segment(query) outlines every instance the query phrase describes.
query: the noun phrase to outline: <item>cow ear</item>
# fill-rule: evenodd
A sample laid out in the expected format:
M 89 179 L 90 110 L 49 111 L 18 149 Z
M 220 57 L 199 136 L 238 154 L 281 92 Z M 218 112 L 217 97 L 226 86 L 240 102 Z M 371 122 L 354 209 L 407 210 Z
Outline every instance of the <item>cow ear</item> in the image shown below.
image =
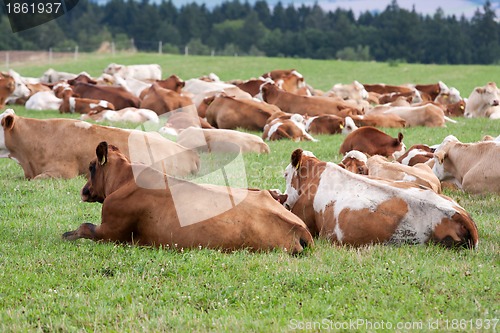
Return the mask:
M 481 87 L 479 87 L 475 89 L 476 92 L 480 94 L 483 94 L 485 91 L 485 89 Z
M 444 160 L 444 159 L 446 156 L 446 152 L 444 151 L 439 151 L 436 153 L 434 153 L 434 155 L 437 159 L 439 164 L 443 164 Z
M 1 124 L 5 131 L 6 130 L 10 130 L 14 127 L 15 119 L 13 115 L 7 115 L 1 120 Z
M 402 142 L 404 137 L 402 133 L 400 131 L 398 134 L 398 141 L 401 142 Z
M 303 150 L 299 148 L 292 153 L 291 158 L 291 163 L 294 168 L 297 169 L 300 167 L 302 156 Z
M 98 163 L 102 166 L 106 164 L 107 162 L 108 149 L 108 145 L 107 142 L 104 141 L 100 143 L 99 144 L 96 149 L 96 154 Z

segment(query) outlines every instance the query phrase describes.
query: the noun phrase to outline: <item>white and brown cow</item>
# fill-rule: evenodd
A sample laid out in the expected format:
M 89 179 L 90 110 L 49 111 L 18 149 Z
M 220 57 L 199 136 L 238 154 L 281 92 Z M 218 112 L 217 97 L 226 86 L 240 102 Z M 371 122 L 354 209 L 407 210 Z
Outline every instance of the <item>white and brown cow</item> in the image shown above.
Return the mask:
M 104 110 L 116 110 L 113 104 L 107 101 L 103 100 L 98 100 L 85 98 L 73 97 L 66 97 L 62 99 L 62 101 L 58 111 L 61 113 L 72 113 L 87 114 L 91 112 L 100 112 Z
M 157 133 L 128 130 L 92 124 L 83 121 L 70 119 L 36 119 L 17 116 L 12 109 L 8 109 L 0 117 L 1 121 L 0 134 L 0 157 L 13 159 L 23 168 L 25 177 L 29 179 L 54 178 L 73 178 L 79 175 L 88 175 L 88 162 L 93 158 L 96 145 L 103 140 L 108 140 L 121 144 L 124 153 L 134 161 L 154 165 L 161 160 L 167 168 L 166 172 L 173 175 L 183 175 L 197 173 L 199 166 L 199 154 L 166 139 Z
M 452 181 L 460 188 L 467 192 L 476 194 L 481 193 L 500 193 L 500 170 L 497 165 L 500 165 L 500 146 L 499 142 L 493 141 L 483 141 L 472 143 L 461 143 L 454 135 L 448 135 L 436 149 L 434 153 L 434 162 L 433 171 L 441 181 Z
M 177 249 L 205 247 L 227 251 L 246 249 L 254 251 L 281 249 L 294 254 L 302 252 L 305 247 L 313 245 L 314 241 L 305 224 L 296 216 L 288 211 L 273 198 L 268 191 L 250 190 L 211 185 L 202 185 L 173 178 L 155 170 L 131 163 L 126 156 L 119 151 L 117 147 L 101 142 L 95 150 L 95 156 L 90 165 L 90 177 L 80 193 L 84 202 L 102 202 L 101 225 L 85 223 L 75 230 L 63 234 L 63 239 L 70 240 L 84 238 L 100 241 L 118 242 Z
M 301 141 L 318 141 L 305 131 L 305 120 L 303 116 L 299 114 L 292 114 L 294 115 L 285 114 L 284 116 L 275 118 L 269 121 L 264 127 L 262 138 L 265 140 L 272 141 L 284 139 L 289 139 L 296 142 Z
M 291 162 L 287 167 L 285 173 L 287 198 L 285 205 L 305 222 L 312 234 L 325 238 L 336 244 L 344 244 L 358 246 L 377 243 L 388 244 L 418 244 L 437 243 L 449 247 L 460 247 L 475 248 L 478 242 L 478 231 L 474 222 L 467 212 L 456 202 L 427 188 L 420 187 L 405 183 L 371 179 L 348 171 L 333 163 L 329 163 L 318 160 L 312 153 L 297 149 L 291 154 Z
M 347 117 L 343 118 L 338 116 L 332 115 L 322 115 L 320 116 L 306 117 L 305 129 L 308 133 L 315 134 L 337 134 L 341 133 L 346 135 L 357 129 L 358 129 L 351 117 Z
M 500 119 L 500 97 L 499 90 L 494 82 L 491 82 L 486 85 L 482 87 L 477 87 L 472 91 L 467 100 L 464 113 L 464 116 L 468 118 L 479 117 L 484 117 L 492 119 Z

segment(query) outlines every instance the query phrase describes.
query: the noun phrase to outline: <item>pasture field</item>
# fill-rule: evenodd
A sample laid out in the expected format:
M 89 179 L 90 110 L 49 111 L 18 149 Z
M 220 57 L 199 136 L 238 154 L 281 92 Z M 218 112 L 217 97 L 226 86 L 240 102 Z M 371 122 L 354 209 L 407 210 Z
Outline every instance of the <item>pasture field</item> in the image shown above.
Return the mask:
M 79 193 L 86 179 L 26 181 L 22 169 L 12 160 L 0 159 L 0 332 L 56 331 L 133 332 L 275 332 L 331 330 L 336 331 L 399 331 L 493 332 L 500 330 L 500 255 L 500 195 L 471 195 L 455 190 L 445 190 L 445 194 L 457 200 L 473 217 L 478 227 L 480 239 L 477 250 L 449 250 L 436 246 L 370 246 L 359 248 L 335 246 L 317 239 L 315 247 L 296 257 L 277 251 L 266 253 L 252 253 L 243 250 L 228 254 L 206 249 L 175 251 L 163 249 L 96 243 L 86 240 L 66 243 L 60 236 L 84 222 L 100 223 L 100 203 L 81 203 Z M 250 78 L 275 68 L 297 68 L 315 88 L 327 90 L 335 83 L 349 83 L 355 80 L 367 83 L 431 83 L 440 80 L 459 89 L 464 97 L 475 87 L 500 78 L 500 66 L 433 66 L 401 64 L 393 67 L 383 63 L 365 63 L 290 59 L 201 57 L 145 54 L 121 54 L 115 56 L 91 55 L 78 61 L 16 65 L 15 70 L 26 76 L 40 76 L 48 67 L 76 73 L 84 70 L 96 76 L 111 62 L 127 64 L 160 63 L 166 76 L 176 74 L 185 79 L 215 72 L 224 80 Z M 341 159 L 338 150 L 343 136 L 317 136 L 318 142 L 270 142 L 270 155 L 245 155 L 248 186 L 265 189 L 284 188 L 283 170 L 289 162 L 291 152 L 298 147 L 312 151 L 319 159 L 337 162 Z M 417 143 L 435 144 L 451 133 L 465 143 L 480 140 L 485 134 L 500 135 L 500 121 L 455 118 L 459 121 L 444 128 L 407 128 L 402 130 L 407 147 Z M 14 107 L 18 115 L 41 118 L 60 117 L 55 111 L 36 112 Z M 399 130 L 385 129 L 394 137 Z

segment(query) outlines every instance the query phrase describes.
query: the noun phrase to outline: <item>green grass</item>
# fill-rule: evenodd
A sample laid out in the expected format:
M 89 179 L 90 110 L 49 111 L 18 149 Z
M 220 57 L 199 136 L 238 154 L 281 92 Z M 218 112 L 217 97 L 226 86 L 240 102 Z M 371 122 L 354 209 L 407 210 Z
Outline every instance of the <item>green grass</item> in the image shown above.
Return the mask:
M 499 317 L 499 285 L 500 197 L 496 195 L 473 196 L 459 191 L 445 191 L 470 212 L 479 227 L 480 243 L 476 251 L 451 251 L 435 246 L 369 246 L 358 249 L 334 246 L 318 239 L 315 248 L 301 256 L 293 257 L 279 251 L 264 253 L 237 252 L 229 254 L 203 249 L 179 251 L 98 243 L 85 240 L 66 242 L 60 238 L 63 232 L 75 229 L 82 222 L 100 223 L 100 204 L 80 203 L 79 192 L 86 179 L 28 181 L 24 179 L 22 169 L 13 161 L 2 159 L 0 163 L 0 301 L 0 332 L 42 331 L 47 332 L 60 331 L 133 332 L 148 331 L 215 332 L 269 332 L 347 328 L 362 332 L 392 325 L 392 331 L 415 331 L 408 328 L 430 331 L 438 325 L 440 331 L 481 331 Z M 384 64 L 289 59 L 189 57 L 142 55 L 121 55 L 111 58 L 97 56 L 77 62 L 51 64 L 57 69 L 75 72 L 86 70 L 94 76 L 110 62 L 127 63 L 159 62 L 167 74 L 176 73 L 185 79 L 214 71 L 224 79 L 255 77 L 269 69 L 295 67 L 306 76 L 306 80 L 318 88 L 327 89 L 334 83 L 354 80 L 391 83 L 443 81 L 464 91 L 498 78 L 498 67 L 401 65 L 395 68 Z M 283 141 L 270 143 L 271 155 L 245 155 L 246 170 L 249 187 L 285 189 L 282 174 L 293 150 L 298 147 L 313 151 L 320 159 L 339 162 L 338 149 L 343 136 L 318 136 L 319 143 Z M 417 143 L 438 144 L 447 134 L 453 134 L 463 141 L 477 141 L 485 134 L 500 135 L 500 123 L 482 119 L 458 119 L 458 123 L 440 129 L 410 128 L 402 130 L 407 146 Z M 58 112 L 35 112 L 16 107 L 17 114 L 38 118 L 59 117 Z M 16 67 L 21 74 L 39 76 L 49 65 Z M 397 130 L 392 129 L 385 132 L 395 135 Z

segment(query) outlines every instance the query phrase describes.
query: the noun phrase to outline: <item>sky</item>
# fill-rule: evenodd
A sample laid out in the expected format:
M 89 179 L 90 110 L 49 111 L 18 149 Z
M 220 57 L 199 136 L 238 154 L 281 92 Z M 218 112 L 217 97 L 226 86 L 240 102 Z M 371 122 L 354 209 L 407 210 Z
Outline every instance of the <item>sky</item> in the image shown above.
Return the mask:
M 458 19 L 463 13 L 468 18 L 472 17 L 479 7 L 482 12 L 482 7 L 486 0 L 396 0 L 399 7 L 411 10 L 414 6 L 417 13 L 425 15 L 433 15 L 439 7 L 444 10 L 445 16 L 456 15 Z M 285 7 L 291 3 L 298 5 L 303 3 L 312 5 L 316 2 L 324 9 L 333 11 L 338 8 L 347 9 L 352 9 L 355 15 L 367 11 L 375 11 L 382 12 L 391 2 L 391 0 L 300 0 L 296 1 L 290 0 L 280 0 Z M 196 2 L 201 4 L 204 3 L 209 9 L 225 1 L 223 0 L 173 0 L 173 3 L 178 6 L 181 6 L 188 3 Z M 497 18 L 500 18 L 500 0 L 490 0 L 491 3 L 497 14 Z M 273 7 L 279 0 L 266 0 Z M 254 0 L 248 0 L 249 3 L 254 3 Z M 245 0 L 240 0 L 240 2 L 245 2 Z

